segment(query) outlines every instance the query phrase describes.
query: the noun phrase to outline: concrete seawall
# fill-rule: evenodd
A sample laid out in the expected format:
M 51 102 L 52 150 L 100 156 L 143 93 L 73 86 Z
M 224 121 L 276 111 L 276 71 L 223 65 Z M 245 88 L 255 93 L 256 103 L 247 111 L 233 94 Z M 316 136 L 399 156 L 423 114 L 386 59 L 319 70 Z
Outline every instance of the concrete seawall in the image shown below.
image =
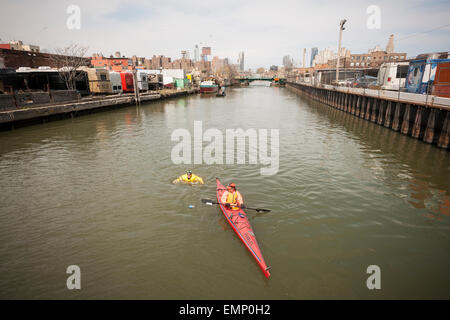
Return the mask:
M 390 95 L 397 95 L 397 92 L 386 92 L 383 97 L 379 91 L 377 95 L 368 90 L 359 90 L 340 88 L 325 88 L 291 82 L 285 86 L 290 90 L 317 101 L 321 102 L 339 110 L 350 113 L 355 116 L 375 123 L 395 131 L 437 146 L 441 148 L 449 149 L 450 121 L 450 107 L 446 105 L 448 102 L 445 98 L 433 97 L 425 97 L 424 95 L 404 94 L 398 93 L 398 97 L 390 97 Z
M 129 106 L 135 104 L 135 99 L 134 94 L 124 94 L 120 95 L 97 97 L 92 97 L 61 103 L 33 105 L 6 111 L 0 111 L 0 130 L 7 130 L 23 126 L 40 123 L 48 121 L 67 118 L 90 113 L 104 111 L 119 107 Z M 146 93 L 141 93 L 140 98 L 141 102 L 156 100 L 188 95 L 198 93 L 198 89 L 171 90 L 167 89 L 165 90 L 157 91 Z

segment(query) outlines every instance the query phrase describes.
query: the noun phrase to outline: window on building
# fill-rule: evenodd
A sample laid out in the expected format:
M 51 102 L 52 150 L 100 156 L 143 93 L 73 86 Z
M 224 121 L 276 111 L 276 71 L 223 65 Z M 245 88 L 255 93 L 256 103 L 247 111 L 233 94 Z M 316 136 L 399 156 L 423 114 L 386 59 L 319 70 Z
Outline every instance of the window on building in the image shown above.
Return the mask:
M 107 78 L 105 74 L 101 74 L 100 77 L 101 81 L 107 81 Z
M 397 67 L 397 71 L 396 78 L 406 78 L 406 77 L 408 70 L 409 66 L 407 65 L 400 65 L 398 66 Z

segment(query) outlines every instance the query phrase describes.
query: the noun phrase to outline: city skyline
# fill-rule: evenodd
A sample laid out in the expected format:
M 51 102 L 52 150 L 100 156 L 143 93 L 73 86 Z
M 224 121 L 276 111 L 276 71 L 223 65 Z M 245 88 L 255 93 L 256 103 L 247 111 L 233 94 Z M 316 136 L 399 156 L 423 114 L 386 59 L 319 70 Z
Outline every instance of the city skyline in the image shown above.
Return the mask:
M 184 2 L 168 1 L 161 3 L 110 1 L 107 5 L 78 0 L 81 20 L 80 29 L 70 30 L 66 27 L 66 21 L 70 15 L 65 12 L 71 3 L 67 1 L 55 3 L 36 3 L 28 0 L 17 3 L 1 3 L 6 13 L 14 11 L 15 15 L 6 15 L 0 22 L 0 41 L 22 40 L 26 43 L 39 45 L 43 49 L 52 50 L 74 42 L 89 47 L 88 55 L 101 51 L 105 56 L 119 51 L 128 57 L 162 55 L 178 59 L 182 50 L 194 51 L 195 45 L 211 47 L 215 56 L 230 59 L 230 63 L 236 63 L 239 52 L 245 51 L 245 67 L 254 69 L 274 65 L 282 65 L 282 56 L 289 55 L 299 62 L 303 60 L 298 53 L 303 48 L 308 48 L 307 55 L 312 47 L 327 48 L 337 51 L 338 22 L 343 16 L 348 20 L 341 44 L 353 53 L 365 53 L 376 45 L 384 46 L 390 34 L 394 34 L 396 51 L 407 52 L 408 57 L 431 51 L 446 51 L 450 47 L 449 26 L 442 27 L 450 18 L 450 3 L 435 1 L 379 2 L 381 29 L 367 29 L 366 22 L 370 15 L 365 11 L 372 3 L 351 1 L 345 6 L 328 1 L 323 1 L 327 11 L 323 11 L 319 5 L 286 0 L 276 4 L 269 2 L 258 2 L 258 13 L 254 12 L 256 3 L 229 1 L 225 9 L 220 3 L 212 3 L 205 8 L 200 1 Z M 309 12 L 299 20 L 299 12 Z M 51 20 L 47 12 L 52 12 Z M 285 11 L 286 6 L 292 9 Z

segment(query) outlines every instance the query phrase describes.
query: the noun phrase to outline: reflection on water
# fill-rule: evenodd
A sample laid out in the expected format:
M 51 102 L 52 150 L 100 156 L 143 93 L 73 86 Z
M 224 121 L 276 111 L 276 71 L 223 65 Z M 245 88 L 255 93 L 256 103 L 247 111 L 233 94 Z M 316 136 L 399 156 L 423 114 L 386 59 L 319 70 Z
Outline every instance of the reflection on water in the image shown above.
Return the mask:
M 250 86 L 227 90 L 227 97 L 195 96 L 145 103 L 139 108 L 134 106 L 0 133 L 0 205 L 0 298 L 83 298 L 217 299 L 388 298 L 448 298 L 450 254 L 449 152 L 305 98 L 279 87 Z M 259 165 L 174 165 L 170 159 L 172 131 L 181 127 L 192 131 L 195 120 L 202 120 L 203 129 L 260 128 L 280 130 L 280 170 L 275 176 L 260 176 Z M 215 177 L 220 177 L 223 183 L 236 182 L 248 206 L 268 208 L 273 211 L 263 215 L 249 211 L 248 215 L 266 261 L 272 266 L 272 278 L 267 281 L 222 216 L 218 207 L 202 205 L 200 198 L 215 198 Z M 79 264 L 82 274 L 82 291 L 70 293 L 65 286 L 67 265 Z M 372 264 L 378 264 L 382 271 L 382 291 L 368 291 L 366 285 L 366 267 Z M 191 187 L 169 183 L 189 167 L 206 181 L 206 185 Z
M 444 188 L 448 188 L 450 166 L 448 152 L 437 148 L 436 147 L 397 133 L 368 121 L 364 121 L 348 113 L 329 107 L 308 99 L 308 103 L 312 112 L 327 116 L 333 125 L 340 125 L 361 144 L 366 154 L 364 165 L 373 172 L 377 179 L 383 180 L 384 183 L 397 187 L 397 196 L 404 198 L 413 207 L 419 209 L 427 208 L 437 214 L 444 215 L 448 212 L 449 196 Z M 428 213 L 424 216 L 442 221 L 441 217 Z M 390 159 L 386 159 L 386 155 L 390 155 Z M 391 176 L 395 170 L 395 178 Z

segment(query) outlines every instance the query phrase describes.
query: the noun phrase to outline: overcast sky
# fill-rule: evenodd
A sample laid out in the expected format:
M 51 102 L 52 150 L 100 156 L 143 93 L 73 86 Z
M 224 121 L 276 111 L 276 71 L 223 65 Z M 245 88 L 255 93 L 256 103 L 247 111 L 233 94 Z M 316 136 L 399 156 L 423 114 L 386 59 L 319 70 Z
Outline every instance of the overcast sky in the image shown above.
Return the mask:
M 329 1 L 325 0 L 303 1 L 264 0 L 254 1 L 244 0 L 214 1 L 186 0 L 130 1 L 122 0 L 96 1 L 90 0 L 52 1 L 20 0 L 10 1 L 0 0 L 2 16 L 0 20 L 0 34 L 1 42 L 17 39 L 51 50 L 75 42 L 89 47 L 88 53 L 99 52 L 108 55 L 118 51 L 127 56 L 135 55 L 149 57 L 160 54 L 179 59 L 181 50 L 189 50 L 192 57 L 195 44 L 212 47 L 212 54 L 236 62 L 239 51 L 245 51 L 245 68 L 268 67 L 273 64 L 281 66 L 283 55 L 291 55 L 297 64 L 301 61 L 302 51 L 306 46 L 308 58 L 312 47 L 337 49 L 339 20 L 343 18 L 348 20 L 343 36 L 343 46 L 355 53 L 363 53 L 378 44 L 385 48 L 390 33 L 395 35 L 395 51 L 414 56 L 419 53 L 450 50 L 450 1 L 420 1 L 416 0 L 402 1 L 391 0 L 387 1 Z M 69 30 L 66 25 L 69 16 L 66 12 L 68 5 L 78 5 L 81 11 L 81 28 Z M 371 4 L 380 7 L 381 29 L 368 29 L 366 23 L 370 15 L 365 12 Z

